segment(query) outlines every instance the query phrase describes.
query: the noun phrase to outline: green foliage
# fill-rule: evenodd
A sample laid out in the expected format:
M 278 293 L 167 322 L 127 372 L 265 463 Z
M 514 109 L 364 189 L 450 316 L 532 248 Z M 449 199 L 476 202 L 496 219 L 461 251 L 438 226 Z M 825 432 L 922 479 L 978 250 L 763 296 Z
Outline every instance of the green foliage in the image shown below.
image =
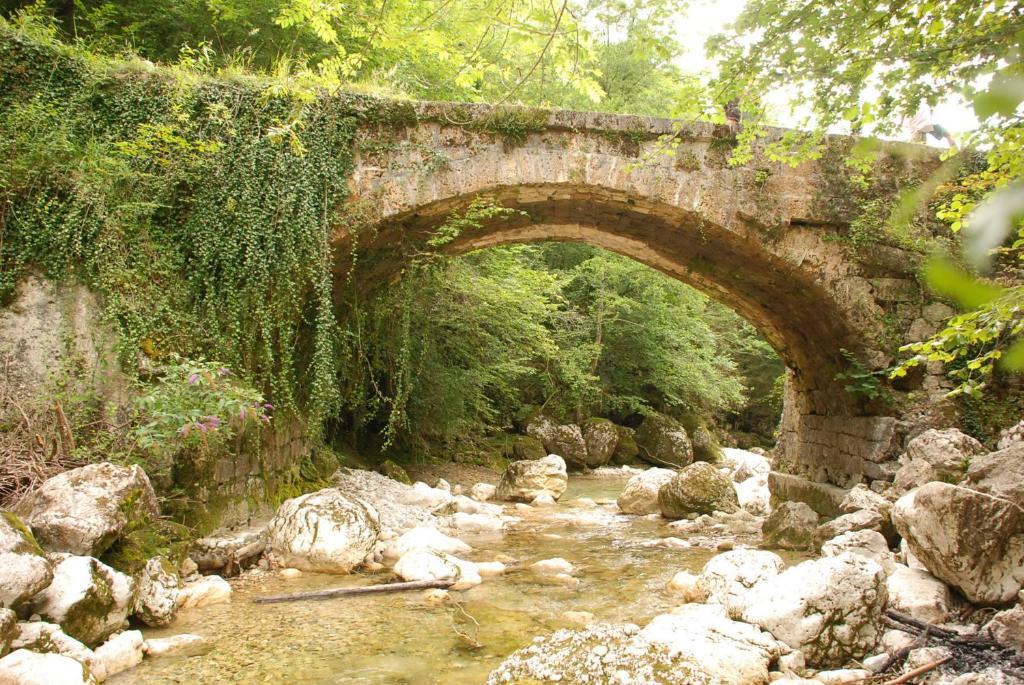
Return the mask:
M 0 47 L 0 147 L 10 163 L 0 181 L 0 274 L 0 296 L 7 296 L 28 268 L 41 268 L 54 278 L 74 273 L 103 295 L 107 318 L 120 335 L 122 360 L 133 363 L 140 350 L 158 361 L 172 353 L 221 359 L 285 408 L 302 407 L 316 419 L 333 406 L 337 330 L 331 298 L 331 236 L 336 207 L 346 196 L 353 130 L 363 103 L 344 98 L 308 101 L 269 96 L 262 85 L 126 72 L 91 63 L 72 50 L 33 43 L 4 27 Z M 288 128 L 298 108 L 304 125 Z
M 868 399 L 877 399 L 888 400 L 890 393 L 885 386 L 886 370 L 875 370 L 868 368 L 855 354 L 843 348 L 841 352 L 848 365 L 847 370 L 836 374 L 835 378 L 844 382 L 846 391 L 856 396 Z
M 346 375 L 346 427 L 371 433 L 381 431 L 393 443 L 404 448 L 427 449 L 427 443 L 453 444 L 512 426 L 540 404 L 550 413 L 579 419 L 594 414 L 621 416 L 650 409 L 705 416 L 743 404 L 744 389 L 732 359 L 703 319 L 712 304 L 697 292 L 632 260 L 581 245 L 555 244 L 541 246 L 493 248 L 452 259 L 422 259 L 398 283 L 370 302 L 348 326 L 351 354 Z
M 140 414 L 135 432 L 137 444 L 151 456 L 146 463 L 152 468 L 169 467 L 172 457 L 182 449 L 196 449 L 204 451 L 223 446 L 248 426 L 268 424 L 273 406 L 265 402 L 262 395 L 235 378 L 228 368 L 219 363 L 184 359 L 174 355 L 162 369 L 155 385 L 143 385 L 136 403 Z

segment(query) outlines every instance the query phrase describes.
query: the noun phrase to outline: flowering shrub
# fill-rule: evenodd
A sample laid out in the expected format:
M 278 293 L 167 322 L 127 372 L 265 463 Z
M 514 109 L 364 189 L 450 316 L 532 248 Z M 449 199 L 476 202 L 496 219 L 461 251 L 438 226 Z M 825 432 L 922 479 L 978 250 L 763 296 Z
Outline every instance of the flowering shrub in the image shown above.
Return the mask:
M 183 448 L 207 449 L 224 444 L 248 425 L 261 426 L 270 422 L 274 407 L 265 401 L 260 393 L 236 377 L 230 370 L 220 363 L 188 359 L 174 355 L 155 385 L 145 387 L 137 401 L 140 417 L 135 433 L 139 447 L 154 457 L 168 459 Z

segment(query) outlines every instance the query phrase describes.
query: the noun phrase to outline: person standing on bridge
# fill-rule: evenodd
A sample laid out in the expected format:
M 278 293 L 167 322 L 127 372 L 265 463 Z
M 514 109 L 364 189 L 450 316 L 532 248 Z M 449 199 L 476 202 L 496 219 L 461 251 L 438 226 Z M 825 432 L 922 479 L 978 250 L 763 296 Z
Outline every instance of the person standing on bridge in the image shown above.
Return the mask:
M 952 150 L 957 150 L 957 145 L 955 139 L 945 128 L 933 120 L 933 110 L 930 105 L 927 110 L 921 106 L 909 121 L 909 126 L 912 142 L 926 144 L 926 135 L 930 135 L 937 140 L 946 140 Z M 900 125 L 904 126 L 905 114 L 900 121 Z

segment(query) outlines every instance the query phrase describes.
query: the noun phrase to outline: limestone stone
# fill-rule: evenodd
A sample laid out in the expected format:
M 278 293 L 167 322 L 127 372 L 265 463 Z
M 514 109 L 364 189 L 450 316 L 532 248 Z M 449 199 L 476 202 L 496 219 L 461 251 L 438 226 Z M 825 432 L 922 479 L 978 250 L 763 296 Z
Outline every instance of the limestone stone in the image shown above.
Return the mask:
M 95 685 L 96 681 L 92 676 L 86 666 L 69 657 L 54 653 L 36 653 L 21 648 L 0 659 L 0 685 L 53 685 L 57 683 L 61 685 Z
M 195 608 L 229 602 L 232 592 L 231 585 L 221 577 L 214 575 L 200 577 L 185 583 L 180 590 L 177 597 L 177 604 L 179 609 L 186 609 Z
M 455 528 L 461 531 L 470 532 L 498 532 L 504 529 L 505 522 L 501 517 L 491 514 L 468 514 L 457 512 L 452 517 L 452 522 Z
M 1024 509 L 1024 442 L 1017 442 L 1011 446 L 996 452 L 974 457 L 969 468 L 963 485 L 975 490 L 1011 501 Z
M 380 522 L 376 510 L 365 502 L 348 496 L 337 489 L 328 488 L 289 500 L 282 504 L 269 524 L 267 558 L 274 566 L 291 567 L 305 571 L 329 573 L 348 573 L 363 560 L 372 549 L 380 531 Z
M 840 516 L 819 526 L 815 531 L 814 537 L 817 544 L 823 543 L 844 533 L 863 530 L 871 530 L 880 531 L 884 520 L 883 515 L 872 509 L 863 509 Z
M 678 571 L 668 583 L 668 588 L 679 594 L 683 602 L 701 602 L 707 599 L 707 592 L 700 582 L 700 578 L 686 571 Z
M 524 502 L 531 502 L 537 495 L 545 492 L 557 500 L 565 491 L 568 481 L 565 462 L 560 456 L 552 454 L 543 459 L 532 461 L 516 461 L 509 465 L 497 486 L 495 497 L 502 500 Z
M 645 515 L 659 513 L 658 494 L 660 488 L 671 480 L 675 472 L 669 469 L 657 468 L 650 468 L 630 478 L 617 500 L 617 505 L 621 511 L 628 514 Z
M 1000 432 L 999 438 L 997 444 L 997 449 L 1001 451 L 1016 445 L 1024 444 L 1024 420 L 1021 420 L 1020 422 Z
M 417 482 L 407 489 L 403 489 L 401 496 L 402 503 L 411 506 L 425 509 L 437 514 L 450 513 L 454 508 L 453 497 L 449 489 L 438 487 L 432 487 L 422 482 Z
M 143 644 L 143 650 L 146 657 L 153 658 L 174 654 L 178 654 L 184 656 L 196 653 L 202 650 L 207 641 L 200 635 L 186 633 L 164 638 L 153 638 L 145 640 Z
M 582 432 L 579 426 L 575 424 L 557 424 L 543 415 L 539 415 L 530 420 L 527 424 L 526 429 L 527 435 L 540 440 L 548 454 L 556 454 L 562 457 L 569 468 L 578 469 L 584 469 L 588 467 L 587 458 L 587 446 Z
M 655 618 L 642 631 L 632 624 L 618 625 L 593 623 L 582 629 L 557 631 L 512 654 L 488 678 L 487 685 L 551 683 L 582 685 L 595 683 L 661 685 L 684 683 L 728 683 L 732 685 L 765 685 L 768 681 L 768 664 L 782 652 L 781 646 L 769 635 L 752 626 L 730 620 L 721 608 L 710 605 L 690 604 Z
M 417 550 L 432 552 L 441 552 L 453 555 L 468 554 L 473 550 L 469 545 L 462 541 L 444 534 L 432 527 L 422 526 L 410 530 L 404 533 L 385 548 L 384 555 L 384 560 L 397 560 L 410 551 Z
M 636 431 L 635 438 L 639 450 L 638 455 L 642 460 L 657 466 L 672 467 L 685 467 L 693 461 L 693 448 L 685 428 L 676 420 L 663 414 L 652 413 L 646 416 Z
M 741 482 L 734 484 L 738 502 L 741 508 L 757 516 L 767 516 L 770 512 L 770 494 L 767 475 L 754 475 Z
M 144 658 L 142 632 L 135 630 L 127 630 L 112 637 L 94 650 L 94 669 L 102 673 L 104 680 L 139 665 Z
M 991 636 L 997 643 L 1020 652 L 1024 654 L 1024 606 L 1018 604 L 1010 609 L 999 612 L 984 626 L 984 632 Z
M 423 484 L 418 488 L 400 483 L 372 471 L 342 468 L 338 470 L 332 478 L 335 487 L 347 496 L 368 503 L 379 515 L 381 530 L 390 530 L 398 534 L 418 526 L 439 526 L 442 522 L 424 502 L 451 502 L 451 495 Z
M 813 547 L 815 534 L 818 524 L 818 514 L 809 506 L 802 502 L 783 502 L 765 519 L 761 529 L 765 545 L 776 548 L 791 550 L 807 550 Z
M 939 482 L 931 482 L 909 493 L 896 502 L 892 514 L 893 522 L 915 557 L 937 578 L 957 588 L 973 603 L 1002 604 L 1012 601 L 1024 585 L 1024 509 L 1009 501 L 962 487 Z
M 884 517 L 888 519 L 892 506 L 892 502 L 883 496 L 873 491 L 867 486 L 863 484 L 857 484 L 847 492 L 840 505 L 843 514 L 854 513 L 861 510 L 871 510 L 876 511 Z
M 470 490 L 470 497 L 481 502 L 486 502 L 495 496 L 497 488 L 495 485 L 484 483 L 476 483 Z
M 530 570 L 537 574 L 542 575 L 573 574 L 575 569 L 573 565 L 565 559 L 556 557 L 535 562 L 530 565 Z
M 463 590 L 481 584 L 481 577 L 475 564 L 444 553 L 419 550 L 413 550 L 404 555 L 395 565 L 394 572 L 405 581 L 421 581 L 432 580 L 453 582 L 452 590 Z
M 821 550 L 822 556 L 838 556 L 844 553 L 856 554 L 872 560 L 879 564 L 887 575 L 891 573 L 896 569 L 897 563 L 895 556 L 890 550 L 885 538 L 879 532 L 872 530 L 860 530 L 858 531 L 849 531 L 823 543 Z
M 133 518 L 157 517 L 159 513 L 155 494 L 146 474 L 138 465 L 124 467 L 106 463 L 97 463 L 64 472 L 47 480 L 19 506 L 18 510 L 42 547 L 51 552 L 63 552 L 85 556 L 98 556 L 113 544 L 127 524 L 129 513 Z
M 865 669 L 836 669 L 838 670 L 820 671 L 814 675 L 814 680 L 825 685 L 836 685 L 859 684 L 864 682 L 872 676 L 871 672 Z
M 732 550 L 718 555 L 707 562 L 698 577 L 698 586 L 709 602 L 720 604 L 728 609 L 734 606 L 737 600 L 757 583 L 777 575 L 784 566 L 783 559 L 773 552 L 761 550 Z
M 17 636 L 17 616 L 12 610 L 4 608 L 0 608 L 0 657 L 9 652 L 12 640 Z
M 98 644 L 123 626 L 132 607 L 136 588 L 133 579 L 90 557 L 67 555 L 54 566 L 53 580 L 47 588 L 34 597 L 31 602 L 31 611 L 46 621 L 60 625 L 65 633 L 89 646 Z
M 52 580 L 52 567 L 35 540 L 31 532 L 17 516 L 10 512 L 3 512 L 0 522 L 0 606 L 7 608 L 17 608 L 46 587 Z
M 555 499 L 549 494 L 545 492 L 542 492 L 533 499 L 530 504 L 535 507 L 546 507 L 555 506 L 557 503 Z
M 887 587 L 890 608 L 901 612 L 923 621 L 935 624 L 942 624 L 949 618 L 952 599 L 949 589 L 946 585 L 924 570 L 913 569 L 902 565 L 897 566 L 887 579 Z
M 926 430 L 908 443 L 906 454 L 900 458 L 901 466 L 896 474 L 894 483 L 897 489 L 904 492 L 932 481 L 939 481 L 955 483 L 962 479 L 973 457 L 983 454 L 987 451 L 980 442 L 956 429 Z
M 692 428 L 688 432 L 691 443 L 692 451 L 694 460 L 700 461 L 704 461 L 717 464 L 722 459 L 722 449 L 717 439 L 705 423 L 700 421 L 693 424 L 689 424 Z
M 734 512 L 739 508 L 737 495 L 730 478 L 707 462 L 696 462 L 684 468 L 659 490 L 658 503 L 663 516 L 672 519 L 684 518 L 689 514 L 711 514 L 717 511 L 728 513 Z
M 847 494 L 848 490 L 823 482 L 817 482 L 795 475 L 772 471 L 769 475 L 769 489 L 771 493 L 773 505 L 789 502 L 801 502 L 806 504 L 818 515 L 828 518 L 834 518 L 844 513 L 840 507 Z
M 618 443 L 619 435 L 614 423 L 607 419 L 593 417 L 587 419 L 581 424 L 581 428 L 587 452 L 586 461 L 588 467 L 596 468 L 609 463 Z
M 95 656 L 94 652 L 79 641 L 69 636 L 61 630 L 59 626 L 51 623 L 39 621 L 17 623 L 10 645 L 12 650 L 25 649 L 41 653 L 56 653 L 73 659 L 88 666 L 93 676 L 99 680 L 103 679 L 104 674 L 99 672 L 94 662 Z
M 733 448 L 722 448 L 722 463 L 730 469 L 733 480 L 738 483 L 746 481 L 754 476 L 763 476 L 766 480 L 771 469 L 769 460 L 763 455 L 750 451 Z
M 170 624 L 174 617 L 177 607 L 177 598 L 180 586 L 180 580 L 176 569 L 170 561 L 162 557 L 150 558 L 137 577 L 137 591 L 132 613 L 148 626 L 161 627 Z
M 886 600 L 885 573 L 877 563 L 856 555 L 844 554 L 838 556 L 803 562 L 757 584 L 737 599 L 732 609 L 732 614 L 741 620 L 760 626 L 791 647 L 803 651 L 809 666 L 816 668 L 840 667 L 852 660 L 863 658 L 874 649 L 880 636 L 879 624 Z

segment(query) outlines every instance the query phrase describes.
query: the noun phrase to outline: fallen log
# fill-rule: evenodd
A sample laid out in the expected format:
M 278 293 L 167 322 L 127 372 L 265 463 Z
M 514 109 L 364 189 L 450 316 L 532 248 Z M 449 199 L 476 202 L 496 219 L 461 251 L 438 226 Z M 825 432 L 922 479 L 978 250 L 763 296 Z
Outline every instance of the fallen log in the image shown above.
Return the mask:
M 952 660 L 953 656 L 948 656 L 930 663 L 925 664 L 906 673 L 895 679 L 886 682 L 884 685 L 901 685 L 909 682 L 913 679 L 938 667 Z
M 259 604 L 277 603 L 310 600 L 321 600 L 339 597 L 344 597 L 438 588 L 447 589 L 453 585 L 455 581 L 443 580 L 418 581 L 391 583 L 359 587 L 337 588 L 326 590 L 267 596 L 254 598 L 253 602 Z

